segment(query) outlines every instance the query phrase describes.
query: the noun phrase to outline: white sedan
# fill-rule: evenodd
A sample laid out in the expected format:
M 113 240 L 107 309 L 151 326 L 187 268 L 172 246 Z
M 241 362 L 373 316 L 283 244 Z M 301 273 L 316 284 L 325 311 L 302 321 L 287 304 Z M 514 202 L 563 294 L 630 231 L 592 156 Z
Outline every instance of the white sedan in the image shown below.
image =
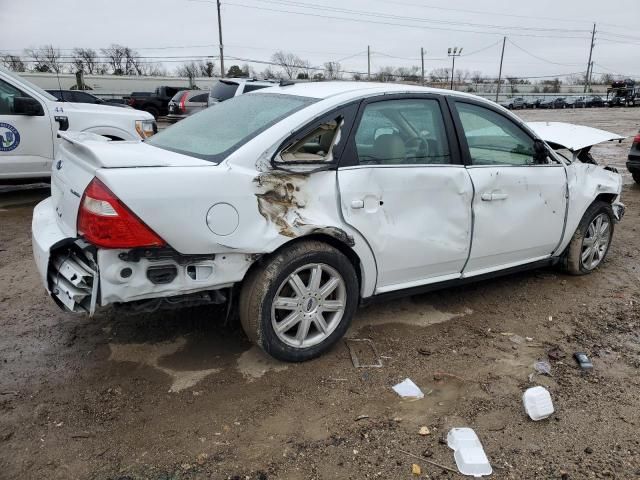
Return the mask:
M 380 296 L 415 292 L 472 281 L 522 269 L 559 264 L 573 274 L 588 274 L 601 264 L 610 247 L 615 222 L 622 218 L 621 177 L 613 170 L 593 164 L 588 151 L 592 144 L 621 137 L 598 130 L 561 124 L 536 124 L 532 129 L 502 107 L 472 95 L 418 87 L 344 82 L 286 84 L 237 97 L 194 115 L 143 142 L 111 142 L 96 135 L 65 133 L 52 176 L 52 196 L 36 206 L 33 221 L 34 256 L 46 289 L 60 306 L 70 311 L 92 313 L 98 308 L 113 304 L 133 311 L 231 301 L 249 338 L 274 357 L 290 362 L 314 358 L 332 346 L 347 330 L 358 304 Z

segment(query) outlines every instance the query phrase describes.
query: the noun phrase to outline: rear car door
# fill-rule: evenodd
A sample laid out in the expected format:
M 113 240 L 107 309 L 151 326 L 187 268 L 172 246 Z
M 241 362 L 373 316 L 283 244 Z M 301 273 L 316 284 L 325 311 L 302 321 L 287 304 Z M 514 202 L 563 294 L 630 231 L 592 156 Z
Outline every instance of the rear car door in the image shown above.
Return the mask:
M 469 175 L 460 160 L 457 142 L 453 141 L 453 127 L 446 103 L 442 97 L 427 95 L 386 95 L 365 100 L 361 105 L 357 120 L 341 160 L 338 175 L 341 209 L 345 221 L 360 232 L 369 244 L 375 256 L 378 273 L 375 293 L 380 293 L 458 278 L 468 256 L 470 243 L 472 187 Z
M 46 105 L 39 101 L 43 108 L 43 114 L 33 116 L 14 113 L 14 97 L 31 97 L 17 87 L 0 78 L 0 178 L 23 178 L 45 176 L 50 175 L 51 163 L 54 151 L 54 146 L 52 126 Z
M 540 160 L 536 153 L 534 137 L 516 122 L 498 110 L 472 100 L 456 100 L 451 102 L 462 150 L 474 187 L 473 211 L 474 219 L 473 236 L 470 257 L 463 273 L 465 277 L 486 273 L 548 258 L 558 246 L 564 230 L 567 201 L 567 180 L 565 168 L 562 164 L 546 155 Z

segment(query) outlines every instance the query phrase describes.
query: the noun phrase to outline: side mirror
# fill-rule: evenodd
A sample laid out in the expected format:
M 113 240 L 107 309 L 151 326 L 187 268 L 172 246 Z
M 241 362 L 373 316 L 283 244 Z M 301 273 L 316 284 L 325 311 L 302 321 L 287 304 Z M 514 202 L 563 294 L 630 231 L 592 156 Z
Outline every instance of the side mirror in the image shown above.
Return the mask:
M 44 112 L 43 108 L 39 101 L 30 97 L 14 97 L 13 102 L 13 114 L 32 116 L 43 116 Z
M 537 138 L 534 142 L 534 164 L 544 164 L 548 163 L 548 157 L 549 153 L 547 148 L 544 142 Z

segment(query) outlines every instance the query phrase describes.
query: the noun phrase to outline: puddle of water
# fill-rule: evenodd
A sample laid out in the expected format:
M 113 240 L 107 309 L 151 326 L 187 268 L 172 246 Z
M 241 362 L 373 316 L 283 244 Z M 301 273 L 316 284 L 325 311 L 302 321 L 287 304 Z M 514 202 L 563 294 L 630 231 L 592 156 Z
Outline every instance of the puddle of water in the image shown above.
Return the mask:
M 244 377 L 249 382 L 261 377 L 269 371 L 282 371 L 288 369 L 288 364 L 279 361 L 269 356 L 257 346 L 254 346 L 241 354 L 237 361 L 237 369 Z
M 412 326 L 425 327 L 441 323 L 473 313 L 473 310 L 467 308 L 461 313 L 443 312 L 430 305 L 417 305 L 409 299 L 404 299 L 400 301 L 377 306 L 373 308 L 364 309 L 359 312 L 352 325 L 350 331 L 356 332 L 367 326 L 377 326 L 389 324 L 403 324 Z
M 180 337 L 176 341 L 152 344 L 109 344 L 111 352 L 109 360 L 119 362 L 130 362 L 143 364 L 159 370 L 168 375 L 172 381 L 169 392 L 178 392 L 194 386 L 206 377 L 210 375 L 222 371 L 218 368 L 214 368 L 197 370 L 176 370 L 166 366 L 160 365 L 160 359 L 173 354 L 183 349 L 187 342 L 184 337 Z

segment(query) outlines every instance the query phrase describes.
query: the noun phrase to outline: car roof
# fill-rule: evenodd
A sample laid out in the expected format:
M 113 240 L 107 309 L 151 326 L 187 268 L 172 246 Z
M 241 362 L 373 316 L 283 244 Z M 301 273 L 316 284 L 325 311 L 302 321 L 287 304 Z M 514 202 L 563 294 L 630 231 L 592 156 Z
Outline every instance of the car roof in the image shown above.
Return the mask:
M 274 80 L 260 80 L 253 78 L 247 78 L 241 77 L 237 78 L 233 77 L 231 78 L 222 78 L 218 79 L 219 81 L 236 83 L 238 84 L 245 83 L 249 83 L 261 85 L 276 85 L 278 81 Z
M 469 98 L 483 102 L 492 103 L 484 98 L 466 93 L 449 90 L 418 86 L 414 85 L 355 81 L 330 81 L 326 82 L 303 82 L 290 84 L 282 86 L 278 85 L 251 93 L 258 94 L 278 93 L 320 99 L 326 99 L 338 96 L 343 100 L 355 99 L 375 95 L 401 93 L 427 93 Z

